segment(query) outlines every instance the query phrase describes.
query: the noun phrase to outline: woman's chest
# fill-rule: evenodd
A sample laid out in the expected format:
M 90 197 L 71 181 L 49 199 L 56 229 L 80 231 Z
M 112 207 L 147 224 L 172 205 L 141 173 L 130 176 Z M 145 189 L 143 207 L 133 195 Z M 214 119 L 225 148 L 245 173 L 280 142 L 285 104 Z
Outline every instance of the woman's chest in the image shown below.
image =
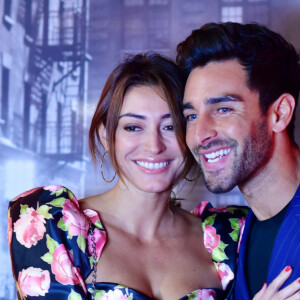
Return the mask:
M 143 243 L 127 237 L 119 237 L 114 240 L 113 237 L 107 242 L 103 251 L 97 267 L 96 282 L 106 282 L 117 283 L 141 292 L 152 298 L 159 299 L 178 299 L 195 290 L 203 288 L 220 288 L 221 286 L 219 277 L 212 261 L 211 256 L 200 241 L 192 238 L 168 238 L 150 243 Z

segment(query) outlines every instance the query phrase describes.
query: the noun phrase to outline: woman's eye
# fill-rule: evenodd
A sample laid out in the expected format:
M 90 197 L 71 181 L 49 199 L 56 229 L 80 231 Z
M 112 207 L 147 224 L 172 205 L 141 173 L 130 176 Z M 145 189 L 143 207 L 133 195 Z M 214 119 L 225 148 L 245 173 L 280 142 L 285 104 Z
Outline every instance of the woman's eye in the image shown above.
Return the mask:
M 140 127 L 133 125 L 129 126 L 125 126 L 124 129 L 125 130 L 129 132 L 134 132 L 139 131 L 142 129 Z
M 172 125 L 168 125 L 164 127 L 164 130 L 171 131 L 173 131 L 174 130 L 174 126 Z
M 188 121 L 191 121 L 197 119 L 197 115 L 195 114 L 190 114 L 186 116 L 185 115 L 185 119 Z

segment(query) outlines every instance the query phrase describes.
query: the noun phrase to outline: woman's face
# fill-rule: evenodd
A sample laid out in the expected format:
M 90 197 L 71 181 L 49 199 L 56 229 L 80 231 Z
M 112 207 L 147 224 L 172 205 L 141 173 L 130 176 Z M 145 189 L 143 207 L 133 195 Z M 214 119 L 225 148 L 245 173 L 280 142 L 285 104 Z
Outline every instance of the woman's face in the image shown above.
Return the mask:
M 133 185 L 138 189 L 148 192 L 161 192 L 169 189 L 182 171 L 184 167 L 184 158 L 177 141 L 173 124 L 167 102 L 164 100 L 165 96 L 161 87 L 155 86 L 136 86 L 131 88 L 126 92 L 117 127 L 115 139 L 116 158 L 123 176 L 126 184 Z

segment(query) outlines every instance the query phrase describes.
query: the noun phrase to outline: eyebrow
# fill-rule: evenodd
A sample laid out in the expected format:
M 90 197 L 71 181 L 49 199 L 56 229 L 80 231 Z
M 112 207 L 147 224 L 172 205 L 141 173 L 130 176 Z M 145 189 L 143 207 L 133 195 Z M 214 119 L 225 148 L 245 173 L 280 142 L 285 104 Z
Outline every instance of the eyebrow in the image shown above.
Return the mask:
M 205 102 L 206 105 L 212 105 L 224 102 L 242 102 L 243 100 L 240 96 L 234 95 L 226 95 L 224 96 L 214 97 L 206 99 Z M 183 105 L 183 110 L 190 109 L 194 109 L 194 106 L 189 102 L 188 102 Z
M 224 96 L 209 98 L 205 101 L 205 104 L 212 105 L 224 102 L 241 102 L 243 101 L 241 97 L 236 95 L 226 95 Z
M 194 109 L 193 105 L 190 103 L 188 102 L 183 105 L 183 110 L 190 109 Z
M 127 113 L 122 115 L 118 118 L 120 119 L 124 117 L 130 117 L 135 118 L 141 120 L 145 120 L 146 118 L 145 116 L 137 114 L 131 113 Z M 161 118 L 162 119 L 166 119 L 171 118 L 171 116 L 168 112 L 168 114 L 164 114 Z

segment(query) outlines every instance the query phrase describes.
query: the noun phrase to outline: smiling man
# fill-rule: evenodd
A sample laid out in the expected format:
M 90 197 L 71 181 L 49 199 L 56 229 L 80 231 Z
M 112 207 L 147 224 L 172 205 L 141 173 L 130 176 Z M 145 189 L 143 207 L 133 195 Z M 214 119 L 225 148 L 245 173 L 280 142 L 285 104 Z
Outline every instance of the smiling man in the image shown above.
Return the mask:
M 300 153 L 294 139 L 294 129 L 295 109 L 299 95 L 300 79 L 299 57 L 295 49 L 278 34 L 258 24 L 219 23 L 209 23 L 195 31 L 184 41 L 177 46 L 177 61 L 187 77 L 184 99 L 184 112 L 187 122 L 186 141 L 201 168 L 206 186 L 211 192 L 218 193 L 227 192 L 238 185 L 251 209 L 247 219 L 241 245 L 235 292 L 235 299 L 250 299 L 259 291 L 265 281 L 268 285 L 287 265 L 287 273 L 292 267 L 292 274 L 283 286 L 296 280 L 300 274 Z

